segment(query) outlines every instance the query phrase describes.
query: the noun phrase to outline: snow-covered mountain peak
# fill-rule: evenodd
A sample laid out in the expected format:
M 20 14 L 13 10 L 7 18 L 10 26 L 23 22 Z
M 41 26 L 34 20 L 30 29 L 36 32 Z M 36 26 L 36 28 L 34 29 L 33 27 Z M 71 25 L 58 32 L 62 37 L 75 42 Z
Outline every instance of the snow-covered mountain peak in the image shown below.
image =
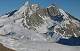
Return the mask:
M 52 7 L 56 7 L 56 5 L 54 4 L 52 4 L 48 6 L 48 8 Z
M 74 17 L 72 16 L 68 13 L 61 9 L 56 7 L 57 6 L 51 5 L 49 7 L 45 8 L 41 7 L 41 5 L 35 4 L 31 4 L 28 2 L 26 2 L 19 10 L 15 10 L 9 13 L 10 14 L 6 16 L 6 15 L 0 17 L 0 36 L 3 37 L 11 38 L 22 43 L 28 41 L 34 41 L 45 42 L 49 41 L 47 42 L 56 42 L 63 38 L 65 39 L 69 39 L 71 37 L 79 37 L 80 35 L 80 21 Z

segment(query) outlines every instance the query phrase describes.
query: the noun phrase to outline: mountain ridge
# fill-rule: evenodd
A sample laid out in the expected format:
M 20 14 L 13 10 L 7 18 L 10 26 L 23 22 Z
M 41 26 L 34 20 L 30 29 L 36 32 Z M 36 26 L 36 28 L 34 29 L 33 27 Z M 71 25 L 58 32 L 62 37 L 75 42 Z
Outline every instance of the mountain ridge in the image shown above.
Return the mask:
M 31 5 L 27 2 L 18 10 L 13 11 L 6 15 L 0 17 L 0 40 L 1 40 L 0 42 L 6 46 L 7 47 L 14 49 L 16 47 L 16 49 L 21 45 L 22 45 L 21 47 L 26 44 L 28 44 L 25 42 L 44 42 L 42 43 L 47 42 L 47 43 L 49 42 L 53 42 L 53 43 L 57 42 L 61 39 L 65 39 L 67 40 L 71 38 L 71 37 L 75 37 L 76 38 L 80 36 L 80 21 L 68 13 L 61 9 L 56 6 L 52 5 L 51 5 L 46 8 L 44 8 L 37 4 L 33 4 Z M 18 46 L 16 46 L 19 42 L 21 44 Z

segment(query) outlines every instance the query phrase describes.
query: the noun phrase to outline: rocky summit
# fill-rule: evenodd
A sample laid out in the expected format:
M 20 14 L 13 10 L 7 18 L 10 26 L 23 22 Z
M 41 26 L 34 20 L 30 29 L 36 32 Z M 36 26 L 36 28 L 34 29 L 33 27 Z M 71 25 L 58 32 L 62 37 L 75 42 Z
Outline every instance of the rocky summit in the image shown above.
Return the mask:
M 32 44 L 34 45 L 35 43 L 34 42 L 44 43 L 48 43 L 52 42 L 52 43 L 56 42 L 55 43 L 59 41 L 61 39 L 68 39 L 72 37 L 75 37 L 76 38 L 80 36 L 80 20 L 71 15 L 67 12 L 66 12 L 63 10 L 54 5 L 53 4 L 48 6 L 47 8 L 41 7 L 41 5 L 37 4 L 29 4 L 27 1 L 19 10 L 15 10 L 11 12 L 7 13 L 3 16 L 0 17 L 0 43 L 4 44 L 5 47 L 6 45 L 6 47 L 18 50 L 23 50 L 20 48 L 24 47 L 23 49 L 25 49 L 25 47 L 30 48 L 27 46 L 29 43 L 29 42 L 33 42 Z

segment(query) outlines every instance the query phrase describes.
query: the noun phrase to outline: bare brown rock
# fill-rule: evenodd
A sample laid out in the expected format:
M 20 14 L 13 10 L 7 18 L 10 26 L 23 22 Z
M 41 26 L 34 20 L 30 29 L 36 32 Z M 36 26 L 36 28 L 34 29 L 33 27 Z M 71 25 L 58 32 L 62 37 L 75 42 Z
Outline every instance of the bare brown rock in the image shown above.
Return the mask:
M 4 45 L 0 43 L 0 51 L 15 51 L 15 50 L 7 48 L 8 47 L 2 46 Z

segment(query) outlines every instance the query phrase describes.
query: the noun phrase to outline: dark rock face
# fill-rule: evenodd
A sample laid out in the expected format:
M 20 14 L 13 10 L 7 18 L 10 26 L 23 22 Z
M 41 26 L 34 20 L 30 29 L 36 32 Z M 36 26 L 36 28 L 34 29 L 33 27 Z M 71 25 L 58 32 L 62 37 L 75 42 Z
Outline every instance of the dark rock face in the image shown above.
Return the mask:
M 48 34 L 51 38 L 53 36 L 54 32 L 48 32 Z
M 41 15 L 42 16 L 49 16 L 48 13 L 47 9 L 45 8 L 39 8 L 41 9 L 37 10 L 37 13 Z
M 29 26 L 38 26 L 43 23 L 43 22 L 42 18 L 37 14 L 36 13 L 32 14 L 30 17 L 26 17 L 26 21 Z M 28 20 L 29 20 L 29 21 L 28 22 Z
M 7 13 L 9 14 L 8 17 L 12 16 L 17 10 L 14 10 L 14 11 Z
M 50 18 L 53 20 L 59 22 L 63 21 L 63 16 L 59 15 L 57 15 Z
M 69 21 L 70 22 L 70 24 L 66 24 L 66 27 L 60 28 L 57 29 L 59 33 L 60 32 L 61 34 L 64 34 L 65 31 L 65 36 L 69 35 L 76 36 L 74 35 L 74 32 L 77 36 L 80 36 L 80 32 L 79 32 L 80 30 L 79 29 L 80 29 L 80 27 L 77 27 L 77 25 L 74 23 L 73 22 Z M 66 28 L 67 27 L 67 28 Z
M 55 7 L 52 5 L 51 7 L 47 8 L 48 12 L 48 14 L 52 17 L 53 16 L 60 15 L 60 12 L 59 12 L 57 7 Z

